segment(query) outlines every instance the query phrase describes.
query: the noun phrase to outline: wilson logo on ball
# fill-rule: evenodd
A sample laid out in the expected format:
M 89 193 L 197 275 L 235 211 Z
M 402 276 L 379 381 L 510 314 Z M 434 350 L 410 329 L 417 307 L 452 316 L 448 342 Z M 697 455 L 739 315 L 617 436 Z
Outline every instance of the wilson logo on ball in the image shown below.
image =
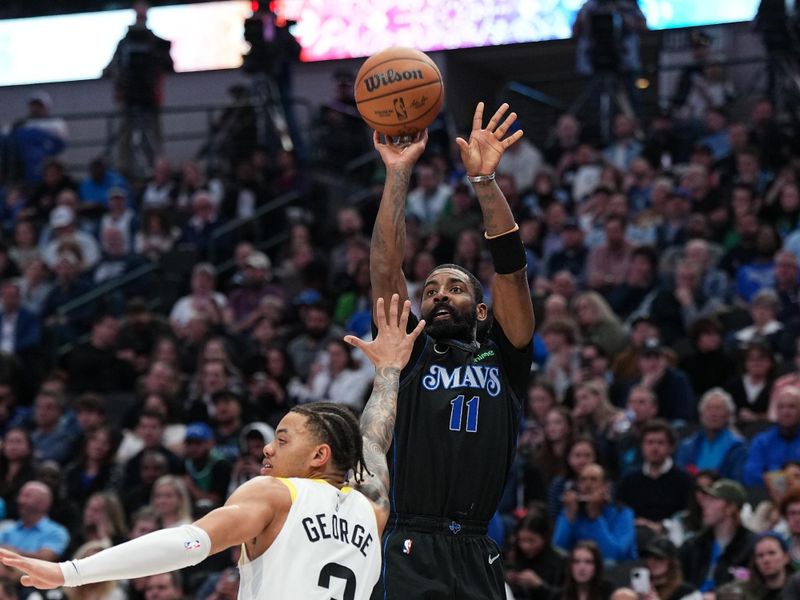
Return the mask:
M 421 70 L 407 70 L 400 72 L 396 72 L 392 69 L 389 69 L 385 72 L 372 75 L 368 77 L 364 80 L 368 92 L 372 92 L 383 86 L 387 86 L 399 82 L 420 79 L 425 79 Z

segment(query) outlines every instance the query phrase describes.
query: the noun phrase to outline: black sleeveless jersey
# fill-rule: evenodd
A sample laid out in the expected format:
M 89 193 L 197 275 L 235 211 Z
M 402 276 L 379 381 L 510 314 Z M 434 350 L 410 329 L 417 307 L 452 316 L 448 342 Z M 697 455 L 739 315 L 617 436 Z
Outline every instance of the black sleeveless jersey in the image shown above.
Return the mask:
M 424 333 L 416 340 L 411 358 L 401 374 L 397 413 L 394 435 L 387 457 L 391 480 L 390 496 L 392 512 L 401 515 L 423 515 L 456 520 L 488 521 L 496 510 L 515 452 L 521 409 L 532 361 L 532 345 L 520 351 L 510 343 L 496 321 L 487 340 L 475 350 L 436 341 Z M 408 326 L 410 331 L 418 321 L 412 314 Z

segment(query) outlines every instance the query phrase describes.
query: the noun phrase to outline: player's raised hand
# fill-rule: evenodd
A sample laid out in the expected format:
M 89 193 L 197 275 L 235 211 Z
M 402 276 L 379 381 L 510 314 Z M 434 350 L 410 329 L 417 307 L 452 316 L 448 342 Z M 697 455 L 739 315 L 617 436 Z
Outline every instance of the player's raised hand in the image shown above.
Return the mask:
M 413 331 L 407 333 L 407 327 L 410 310 L 410 301 L 406 300 L 403 304 L 402 311 L 398 310 L 400 302 L 398 294 L 393 294 L 390 304 L 389 317 L 387 321 L 383 298 L 378 298 L 374 313 L 378 331 L 374 340 L 367 342 L 357 337 L 350 335 L 344 337 L 345 342 L 363 351 L 376 368 L 395 368 L 402 369 L 410 357 L 414 342 L 424 328 L 426 322 L 421 319 Z
M 59 587 L 64 584 L 64 578 L 61 569 L 57 563 L 36 559 L 24 557 L 5 549 L 0 549 L 0 561 L 5 565 L 19 570 L 23 572 L 21 583 L 26 586 L 34 587 L 40 589 L 51 589 Z
M 514 112 L 510 113 L 501 124 L 501 120 L 510 106 L 506 103 L 502 104 L 489 121 L 485 129 L 483 126 L 484 102 L 478 102 L 473 118 L 472 130 L 468 141 L 460 137 L 455 140 L 459 147 L 463 164 L 469 176 L 489 175 L 495 172 L 497 166 L 505 150 L 519 140 L 523 135 L 522 129 L 505 138 L 507 131 L 516 120 L 517 116 Z
M 379 153 L 387 169 L 399 167 L 413 168 L 413 167 L 419 159 L 424 151 L 428 140 L 428 135 L 427 128 L 411 137 L 410 143 L 394 143 L 390 137 L 386 137 L 386 142 L 381 142 L 380 135 L 377 131 L 373 131 L 373 142 L 374 146 Z

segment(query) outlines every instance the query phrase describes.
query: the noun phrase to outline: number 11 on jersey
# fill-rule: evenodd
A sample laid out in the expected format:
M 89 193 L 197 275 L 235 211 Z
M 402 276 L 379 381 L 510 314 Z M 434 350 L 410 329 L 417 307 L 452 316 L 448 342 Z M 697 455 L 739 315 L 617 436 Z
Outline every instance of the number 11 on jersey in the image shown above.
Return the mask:
M 465 396 L 462 394 L 451 400 L 451 412 L 449 429 L 452 431 L 461 431 L 464 409 L 464 404 L 467 404 L 465 432 L 477 432 L 480 397 L 475 395 L 464 403 Z

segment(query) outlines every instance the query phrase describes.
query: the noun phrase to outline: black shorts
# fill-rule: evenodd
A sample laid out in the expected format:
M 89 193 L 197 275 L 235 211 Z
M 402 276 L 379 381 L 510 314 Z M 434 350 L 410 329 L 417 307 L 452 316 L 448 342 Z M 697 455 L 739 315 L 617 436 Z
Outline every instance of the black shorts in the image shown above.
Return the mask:
M 457 524 L 443 519 L 391 519 L 382 538 L 383 562 L 380 579 L 371 596 L 372 600 L 505 600 L 504 568 L 501 553 L 496 543 L 486 535 L 486 525 L 473 526 Z

